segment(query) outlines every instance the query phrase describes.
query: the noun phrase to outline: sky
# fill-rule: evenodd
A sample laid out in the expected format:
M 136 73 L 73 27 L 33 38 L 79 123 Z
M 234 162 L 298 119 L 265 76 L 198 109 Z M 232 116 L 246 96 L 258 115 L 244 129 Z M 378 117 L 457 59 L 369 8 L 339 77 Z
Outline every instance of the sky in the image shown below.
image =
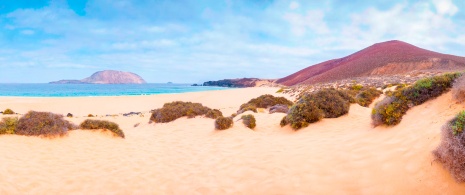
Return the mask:
M 251 77 L 260 78 L 281 78 L 311 65 L 335 58 L 343 57 L 376 43 L 391 40 L 400 40 L 430 50 L 454 55 L 465 56 L 465 1 L 461 0 L 365 0 L 314 0 L 127 0 L 0 0 L 0 83 L 43 83 L 63 79 L 82 79 L 97 71 L 108 69 L 133 72 L 141 76 L 149 83 L 200 83 L 211 80 Z

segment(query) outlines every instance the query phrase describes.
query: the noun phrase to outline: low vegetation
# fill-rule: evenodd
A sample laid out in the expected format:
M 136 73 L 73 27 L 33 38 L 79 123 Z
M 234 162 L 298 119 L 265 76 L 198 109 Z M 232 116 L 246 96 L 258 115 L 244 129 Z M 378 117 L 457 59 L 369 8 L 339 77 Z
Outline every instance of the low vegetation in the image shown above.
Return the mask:
M 60 136 L 67 134 L 67 131 L 77 128 L 68 121 L 63 118 L 63 115 L 56 114 L 48 112 L 42 112 L 30 111 L 20 118 L 18 122 L 16 130 L 15 129 L 15 134 L 21 135 L 34 136 L 43 136 L 47 137 Z
M 456 181 L 461 182 L 465 182 L 465 135 L 464 131 L 465 117 L 465 111 L 462 111 L 453 119 L 444 125 L 442 128 L 441 142 L 437 149 L 433 151 L 434 156 L 436 161 L 440 162 L 452 175 Z
M 88 117 L 94 117 L 94 115 L 92 114 L 88 114 L 87 118 Z
M 229 128 L 233 126 L 233 121 L 231 117 L 218 117 L 215 121 L 215 128 L 218 130 L 224 130 Z
M 336 118 L 343 115 L 348 113 L 350 105 L 349 99 L 350 95 L 347 94 L 343 91 L 337 90 L 332 88 L 330 89 L 322 89 L 322 90 L 304 95 L 291 107 L 286 117 L 282 119 L 281 124 L 283 126 L 289 124 L 296 130 L 301 128 L 306 127 L 310 124 L 318 121 L 323 118 Z
M 196 116 L 203 115 L 209 118 L 215 119 L 222 115 L 221 111 L 215 109 L 213 110 L 198 103 L 177 101 L 169 103 L 165 103 L 163 107 L 158 109 L 153 110 L 150 120 L 157 123 L 165 123 L 170 122 L 182 117 L 187 116 L 188 118 L 192 118 Z
M 453 97 L 456 101 L 461 102 L 465 101 L 465 75 L 463 75 L 456 79 L 456 80 L 453 85 L 451 92 L 452 90 L 452 93 Z
M 3 134 L 15 134 L 15 131 L 17 127 L 18 122 L 18 118 L 14 117 L 5 117 L 7 118 L 3 118 L 0 122 L 0 135 Z
M 3 113 L 5 115 L 9 115 L 14 114 L 16 113 L 12 110 L 8 108 L 9 109 L 4 110 Z
M 236 112 L 239 114 L 249 110 L 255 112 L 257 112 L 257 108 L 267 108 L 280 104 L 289 106 L 293 105 L 293 102 L 283 97 L 276 97 L 272 95 L 266 94 L 267 95 L 262 95 L 256 98 L 251 99 L 250 101 L 241 105 L 239 110 Z
M 372 124 L 376 126 L 384 124 L 387 125 L 397 125 L 401 121 L 407 110 L 414 106 L 419 105 L 429 100 L 439 96 L 450 89 L 455 79 L 461 75 L 458 73 L 451 74 L 446 74 L 438 76 L 423 79 L 419 80 L 412 85 L 408 87 L 404 87 L 391 93 L 387 93 L 386 99 L 378 103 L 372 111 Z
M 117 136 L 124 138 L 125 138 L 124 132 L 119 128 L 119 125 L 113 122 L 108 121 L 104 120 L 97 120 L 87 119 L 81 123 L 79 127 L 82 129 L 86 129 L 93 130 L 99 129 L 108 130 L 112 132 Z
M 241 118 L 243 122 L 243 124 L 247 127 L 251 129 L 254 129 L 256 126 L 256 121 L 255 117 L 251 114 L 247 114 L 249 115 L 242 115 Z
M 360 91 L 355 97 L 355 102 L 362 106 L 367 107 L 377 98 L 382 94 L 382 92 L 372 87 L 373 88 L 368 88 L 361 90 Z

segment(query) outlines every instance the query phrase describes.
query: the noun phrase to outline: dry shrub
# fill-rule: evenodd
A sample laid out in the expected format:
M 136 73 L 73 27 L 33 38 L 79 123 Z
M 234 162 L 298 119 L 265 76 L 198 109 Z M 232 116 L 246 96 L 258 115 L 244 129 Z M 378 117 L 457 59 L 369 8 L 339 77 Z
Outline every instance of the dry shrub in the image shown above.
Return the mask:
M 276 97 L 272 95 L 268 94 L 264 95 L 262 95 L 256 98 L 251 99 L 250 101 L 246 103 L 241 105 L 239 111 L 238 109 L 237 113 L 240 114 L 246 111 L 250 110 L 254 112 L 257 112 L 257 108 L 265 108 L 272 107 L 272 106 L 280 104 L 289 106 L 293 105 L 293 102 L 286 99 L 287 98 L 281 97 Z
M 3 118 L 0 122 L 0 135 L 3 134 L 15 134 L 15 131 L 17 127 L 18 122 L 18 118 L 14 117 L 5 117 L 7 118 Z
M 459 102 L 463 102 L 465 99 L 465 75 L 464 75 L 460 77 L 456 79 L 456 80 L 454 83 L 451 91 L 454 99 Z
M 94 115 L 92 114 L 88 114 L 88 117 L 94 117 Z
M 12 110 L 8 108 L 9 109 L 4 110 L 3 113 L 5 115 L 9 115 L 14 114 L 16 113 Z
M 212 109 L 208 111 L 205 115 L 206 117 L 210 118 L 215 119 L 219 117 L 223 116 L 221 111 L 217 109 Z
M 313 101 L 305 101 L 301 99 L 303 101 L 299 101 L 291 107 L 288 113 L 288 115 L 283 118 L 281 122 L 281 126 L 285 126 L 286 124 L 290 124 L 292 128 L 297 129 L 304 128 L 302 127 L 306 127 L 310 124 L 308 123 L 313 123 L 318 121 L 324 118 L 324 112 L 320 109 L 318 108 L 317 104 Z
M 271 107 L 270 106 L 269 112 L 270 114 L 275 113 L 287 113 L 289 110 L 289 106 L 281 104 L 276 104 L 278 105 L 275 105 Z
M 414 85 L 407 87 L 401 89 L 391 93 L 387 93 L 389 100 L 383 101 L 385 103 L 378 103 L 372 111 L 372 119 L 377 121 L 373 121 L 373 125 L 377 126 L 381 124 L 390 125 L 397 125 L 401 121 L 407 110 L 414 106 L 419 105 L 429 100 L 439 96 L 447 91 L 451 88 L 452 84 L 456 78 L 460 76 L 459 72 L 452 74 L 446 74 L 429 78 L 422 79 L 417 81 Z
M 366 107 L 367 107 L 378 97 L 382 94 L 382 92 L 373 87 L 372 88 L 368 88 L 360 90 L 360 93 L 357 94 L 355 98 L 356 102 L 360 105 Z
M 65 120 L 62 115 L 48 112 L 42 112 L 30 111 L 19 119 L 17 127 L 15 133 L 19 135 L 36 136 L 47 136 L 45 137 L 61 136 L 67 134 L 67 131 L 70 130 L 75 129 L 75 125 L 71 124 L 70 122 Z
M 244 115 L 240 118 L 243 120 L 243 124 L 248 127 L 248 128 L 253 129 L 256 127 L 256 121 L 255 117 L 251 114 L 247 114 L 249 115 Z
M 208 117 L 218 117 L 221 113 L 219 110 L 213 111 L 210 108 L 206 107 L 199 103 L 186 102 L 178 101 L 169 103 L 165 103 L 163 107 L 158 109 L 153 110 L 150 120 L 154 122 L 161 123 L 165 123 L 170 122 L 182 117 L 187 116 L 188 118 L 192 118 L 199 115 L 204 115 L 208 114 L 207 118 Z
M 80 126 L 81 129 L 87 129 L 94 130 L 99 129 L 108 130 L 112 132 L 116 135 L 120 137 L 125 138 L 124 132 L 119 128 L 119 125 L 113 122 L 108 121 L 104 120 L 97 120 L 87 119 L 81 123 Z
M 233 121 L 231 117 L 218 117 L 215 121 L 215 128 L 218 130 L 224 130 L 229 128 L 233 126 Z
M 437 149 L 433 151 L 433 155 L 435 156 L 435 160 L 439 162 L 450 172 L 457 182 L 465 182 L 465 133 L 463 133 L 463 124 L 465 124 L 465 113 L 463 110 L 459 115 L 452 120 L 447 123 L 442 127 L 441 142 Z M 457 129 L 459 122 L 460 124 L 461 129 Z

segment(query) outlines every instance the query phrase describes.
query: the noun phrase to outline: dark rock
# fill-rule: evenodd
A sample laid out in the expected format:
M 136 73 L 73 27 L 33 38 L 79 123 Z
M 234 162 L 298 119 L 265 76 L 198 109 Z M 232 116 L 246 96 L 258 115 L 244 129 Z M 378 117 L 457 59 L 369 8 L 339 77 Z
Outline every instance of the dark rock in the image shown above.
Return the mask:
M 140 112 L 131 112 L 123 114 L 123 116 L 127 116 L 126 117 L 135 115 L 139 115 L 142 113 Z
M 275 105 L 271 107 L 270 106 L 269 112 L 270 114 L 275 113 L 287 113 L 289 111 L 289 107 L 286 105 L 280 104 L 276 104 L 278 105 Z

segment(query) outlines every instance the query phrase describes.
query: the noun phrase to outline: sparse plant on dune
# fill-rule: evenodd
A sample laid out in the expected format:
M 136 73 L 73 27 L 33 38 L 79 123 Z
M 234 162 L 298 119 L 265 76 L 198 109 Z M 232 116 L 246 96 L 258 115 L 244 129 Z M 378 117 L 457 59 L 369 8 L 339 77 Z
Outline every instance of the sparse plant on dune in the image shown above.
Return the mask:
M 266 94 L 267 95 L 262 95 L 256 98 L 251 99 L 250 101 L 241 105 L 239 110 L 236 112 L 239 114 L 249 110 L 255 112 L 257 112 L 257 108 L 268 108 L 275 105 L 280 104 L 291 106 L 294 102 L 290 101 L 283 97 L 276 97 L 272 95 Z
M 61 136 L 67 134 L 68 130 L 71 130 L 77 128 L 73 124 L 68 121 L 64 120 L 63 116 L 61 115 L 48 112 L 42 112 L 30 111 L 19 119 L 15 133 L 19 135 L 36 136 L 47 136 L 45 137 Z
M 442 75 L 429 78 L 422 79 L 417 81 L 414 85 L 400 89 L 396 91 L 387 94 L 387 100 L 376 104 L 372 112 L 373 125 L 376 126 L 381 124 L 390 125 L 397 125 L 401 121 L 407 110 L 414 106 L 419 105 L 429 100 L 439 96 L 450 89 L 454 80 L 460 76 L 460 73 L 451 73 Z
M 108 121 L 104 120 L 97 120 L 87 119 L 81 123 L 79 127 L 82 129 L 87 129 L 94 130 L 99 129 L 108 130 L 112 132 L 117 136 L 124 138 L 125 138 L 124 132 L 119 128 L 119 125 L 113 122 Z
M 243 124 L 247 127 L 251 129 L 254 129 L 256 126 L 256 121 L 255 117 L 251 114 L 247 114 L 249 115 L 242 115 L 241 118 L 243 122 Z
M 215 128 L 218 130 L 224 130 L 229 128 L 233 126 L 233 121 L 231 117 L 218 117 L 215 121 Z
M 355 100 L 358 104 L 362 106 L 367 107 L 378 97 L 383 93 L 375 88 L 368 88 L 362 90 L 356 95 Z
M 196 116 L 202 115 L 206 115 L 206 117 L 212 118 L 216 118 L 222 115 L 221 111 L 215 109 L 213 110 L 198 103 L 176 101 L 169 103 L 165 103 L 163 107 L 158 109 L 152 110 L 152 114 L 150 120 L 157 123 L 165 123 L 170 122 L 182 117 L 187 116 L 188 118 L 192 118 Z
M 14 114 L 16 113 L 12 110 L 8 108 L 4 110 L 3 113 L 5 115 L 9 115 Z
M 433 150 L 433 155 L 435 156 L 435 160 L 439 162 L 450 172 L 457 182 L 465 182 L 465 135 L 464 131 L 465 117 L 465 111 L 462 111 L 453 119 L 448 122 L 442 127 L 441 142 L 437 149 Z
M 18 122 L 18 118 L 14 117 L 5 117 L 7 118 L 3 118 L 0 122 L 0 135 L 3 134 L 15 134 L 15 131 L 17 127 Z

